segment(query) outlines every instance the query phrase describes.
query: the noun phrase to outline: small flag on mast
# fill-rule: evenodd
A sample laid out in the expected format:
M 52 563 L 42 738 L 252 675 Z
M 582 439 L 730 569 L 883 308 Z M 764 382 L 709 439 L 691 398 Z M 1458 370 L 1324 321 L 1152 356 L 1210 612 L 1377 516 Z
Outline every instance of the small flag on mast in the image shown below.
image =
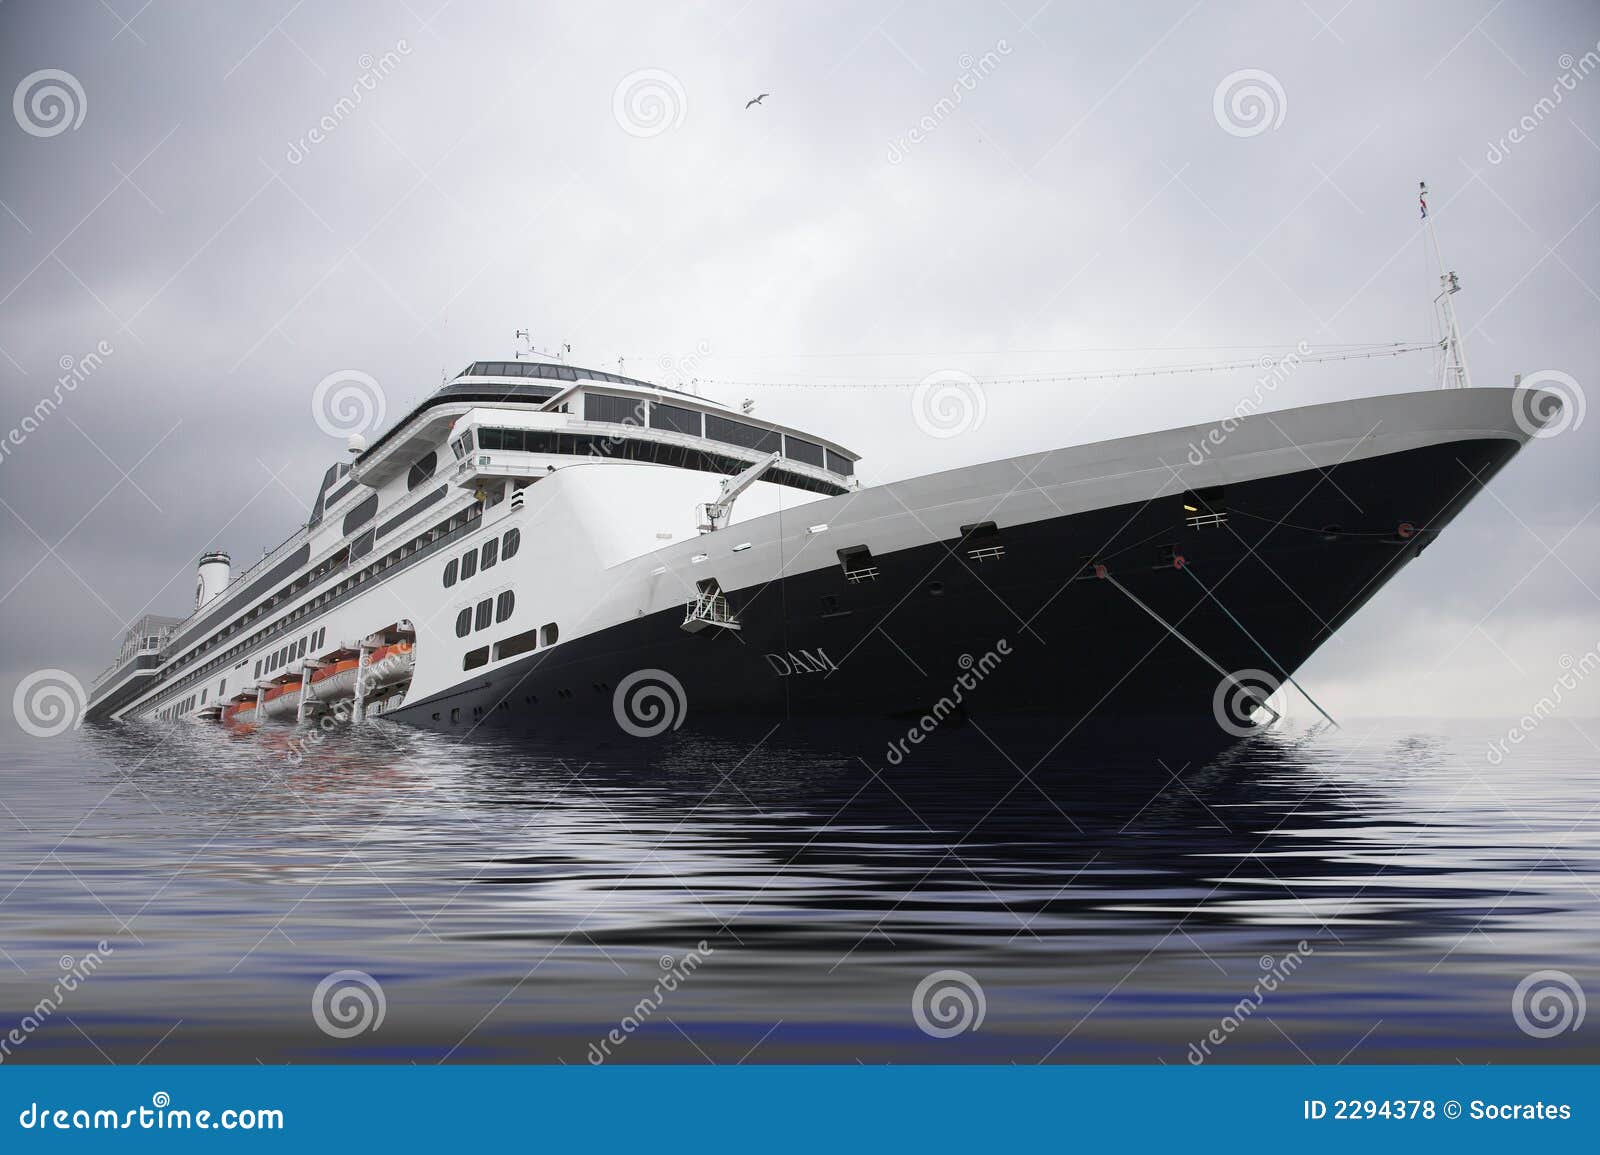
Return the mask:
M 1420 214 L 1421 219 L 1426 219 L 1428 214 L 1426 199 L 1428 190 L 1425 182 L 1419 182 L 1419 192 Z

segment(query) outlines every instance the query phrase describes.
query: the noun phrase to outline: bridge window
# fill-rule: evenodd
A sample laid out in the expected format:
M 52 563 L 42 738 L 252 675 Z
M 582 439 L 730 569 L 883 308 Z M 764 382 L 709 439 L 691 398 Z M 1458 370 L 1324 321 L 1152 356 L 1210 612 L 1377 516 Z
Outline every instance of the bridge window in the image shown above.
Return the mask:
M 705 417 L 706 423 L 705 436 L 711 439 L 762 452 L 777 452 L 780 447 L 780 435 L 775 431 L 708 413 Z
M 698 437 L 702 435 L 702 415 L 700 411 L 680 406 L 655 402 L 650 408 L 650 427 L 688 434 Z
M 846 476 L 854 476 L 854 462 L 830 449 L 826 453 L 826 467 L 829 471 Z
M 607 394 L 589 393 L 585 395 L 584 412 L 585 420 L 619 423 L 638 426 L 646 425 L 648 402 L 641 399 L 633 399 Z
M 825 467 L 825 450 L 821 445 L 790 435 L 784 435 L 784 455 L 794 460 L 819 467 Z

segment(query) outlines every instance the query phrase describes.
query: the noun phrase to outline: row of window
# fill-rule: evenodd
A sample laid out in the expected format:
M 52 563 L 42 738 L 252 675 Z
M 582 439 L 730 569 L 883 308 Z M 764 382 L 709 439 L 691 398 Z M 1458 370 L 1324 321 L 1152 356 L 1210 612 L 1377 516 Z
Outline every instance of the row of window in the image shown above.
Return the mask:
M 326 634 L 326 627 L 320 627 L 309 635 L 287 644 L 265 658 L 255 663 L 253 677 L 259 679 L 264 673 L 269 675 L 307 654 L 308 648 L 313 654 L 321 651 Z
M 649 383 L 610 373 L 558 365 L 515 361 L 511 362 L 474 362 L 461 372 L 460 376 L 504 376 L 538 378 L 567 381 L 575 381 L 581 377 L 622 385 L 635 385 L 650 387 Z
M 171 682 L 167 692 L 175 691 L 195 682 L 234 658 L 250 652 L 261 642 L 302 617 L 319 612 L 328 604 L 343 597 L 354 588 L 436 541 L 465 529 L 482 516 L 482 508 L 475 504 L 466 507 L 349 576 L 293 612 L 283 621 L 257 631 L 196 668 L 179 676 L 179 671 L 196 661 L 259 618 L 274 612 L 280 603 L 320 581 L 352 560 L 347 551 L 336 553 L 309 572 L 294 579 L 277 594 L 265 599 L 195 650 L 165 667 L 157 676 L 160 682 Z
M 163 720 L 170 720 L 193 709 L 197 703 L 196 696 L 191 696 L 170 706 L 157 713 L 156 718 Z
M 494 645 L 492 660 L 499 661 L 533 651 L 538 648 L 555 645 L 560 637 L 556 623 L 547 623 L 541 627 L 536 627 L 503 639 Z M 488 664 L 491 659 L 491 650 L 489 646 L 483 646 L 468 652 L 463 659 L 463 670 L 472 670 Z
M 510 617 L 514 609 L 515 601 L 513 590 L 505 590 L 496 597 L 483 599 L 474 607 L 468 606 L 459 611 L 455 624 L 456 637 L 465 637 L 475 630 L 482 630 L 495 623 L 502 623 Z
M 482 545 L 481 549 L 469 550 L 459 558 L 454 558 L 447 562 L 443 574 L 443 586 L 448 589 L 459 580 L 464 581 L 472 577 L 481 570 L 486 572 L 501 560 L 509 560 L 514 557 L 520 548 L 521 531 L 517 528 L 512 528 L 499 538 L 491 538 Z
M 847 458 L 813 441 L 716 414 L 664 403 L 653 403 L 606 394 L 586 393 L 584 402 L 586 420 L 645 426 L 698 436 L 765 453 L 779 452 L 785 457 L 847 476 L 853 475 L 854 463 Z M 495 448 L 486 435 L 482 438 L 484 450 Z M 497 448 L 514 448 L 510 444 Z
M 735 475 L 749 467 L 750 461 L 707 449 L 657 441 L 591 434 L 533 430 L 484 428 L 478 431 L 485 448 L 570 456 L 599 456 L 658 464 L 724 475 Z M 843 483 L 800 474 L 783 468 L 775 468 L 766 474 L 764 480 L 789 487 L 831 495 L 849 492 Z M 850 474 L 854 464 L 833 454 L 836 459 L 828 467 L 838 474 Z

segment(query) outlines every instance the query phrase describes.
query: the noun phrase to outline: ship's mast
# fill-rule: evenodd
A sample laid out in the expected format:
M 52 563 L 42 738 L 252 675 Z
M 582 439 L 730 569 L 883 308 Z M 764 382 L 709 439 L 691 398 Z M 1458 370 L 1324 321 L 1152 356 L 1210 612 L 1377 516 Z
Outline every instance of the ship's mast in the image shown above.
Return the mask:
M 1446 271 L 1433 222 L 1426 203 L 1428 188 L 1425 181 L 1419 185 L 1419 199 L 1422 217 L 1426 225 L 1428 238 L 1432 243 L 1439 267 L 1440 292 L 1434 300 L 1444 334 L 1442 345 L 1443 355 L 1440 365 L 1440 388 L 1467 388 L 1471 385 L 1452 299 L 1461 288 L 1455 271 Z

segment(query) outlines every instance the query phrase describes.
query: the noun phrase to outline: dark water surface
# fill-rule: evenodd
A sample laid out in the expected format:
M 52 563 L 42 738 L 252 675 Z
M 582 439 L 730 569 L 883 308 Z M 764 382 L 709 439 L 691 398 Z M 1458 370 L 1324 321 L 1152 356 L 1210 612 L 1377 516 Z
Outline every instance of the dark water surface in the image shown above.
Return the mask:
M 1520 1026 L 1513 993 L 1530 973 L 1554 969 L 1591 994 L 1600 991 L 1600 724 L 1548 719 L 1496 766 L 1486 754 L 1505 726 L 1455 721 L 1353 720 L 1340 731 L 1287 730 L 1219 746 L 1177 741 L 1165 752 L 1097 749 L 1033 774 L 1026 750 L 964 731 L 917 750 L 917 765 L 886 766 L 882 745 L 797 746 L 781 728 L 759 745 L 678 734 L 656 745 L 614 739 L 582 749 L 546 750 L 526 739 L 441 737 L 380 722 L 334 732 L 296 765 L 287 757 L 293 729 L 233 735 L 213 726 L 88 730 L 7 748 L 0 783 L 0 1033 L 22 1024 L 4 1062 L 590 1061 L 611 1031 L 610 1061 L 1189 1062 L 1210 1032 L 1212 1062 L 1600 1061 L 1600 1019 L 1541 1038 Z M 312 1013 L 319 982 L 338 970 L 364 971 L 382 991 L 382 1023 L 345 998 L 360 1033 L 330 1036 Z M 63 993 L 59 981 L 103 941 L 98 970 Z M 924 1023 L 967 1028 L 944 1038 L 921 1029 L 913 1006 L 919 984 L 926 982 Z M 1523 1022 L 1562 1021 L 1559 990 Z

